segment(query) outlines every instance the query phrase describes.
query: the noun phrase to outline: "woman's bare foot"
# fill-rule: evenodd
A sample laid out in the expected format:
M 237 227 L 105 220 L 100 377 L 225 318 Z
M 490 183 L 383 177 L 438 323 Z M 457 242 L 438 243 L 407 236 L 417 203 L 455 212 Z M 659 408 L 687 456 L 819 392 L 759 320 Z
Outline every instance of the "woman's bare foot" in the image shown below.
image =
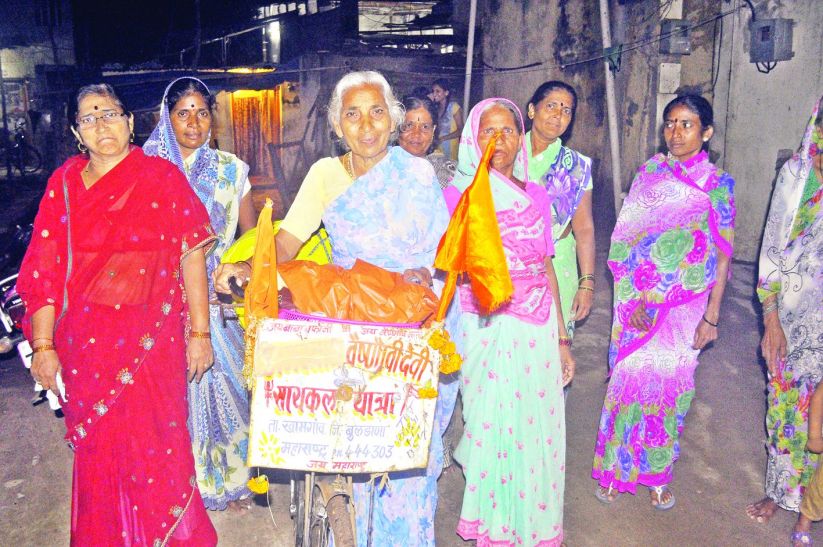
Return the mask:
M 227 507 L 228 511 L 235 513 L 242 513 L 251 509 L 252 505 L 252 500 L 250 497 L 242 499 L 229 502 Z
M 809 533 L 811 528 L 812 521 L 801 513 L 794 527 L 790 537 L 793 547 L 806 547 L 812 544 L 812 539 Z
M 770 520 L 778 508 L 778 506 L 775 501 L 768 497 L 765 497 L 757 502 L 747 506 L 746 512 L 751 519 L 756 521 L 759 523 L 765 523 Z

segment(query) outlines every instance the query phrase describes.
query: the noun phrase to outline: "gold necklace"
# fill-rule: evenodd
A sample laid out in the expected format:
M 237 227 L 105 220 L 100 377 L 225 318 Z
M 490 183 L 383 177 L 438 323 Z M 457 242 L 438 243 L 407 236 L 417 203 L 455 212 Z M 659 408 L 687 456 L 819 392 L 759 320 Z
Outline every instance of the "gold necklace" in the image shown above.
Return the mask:
M 346 169 L 347 173 L 353 181 L 355 178 L 353 163 L 353 158 L 352 153 L 350 150 L 344 157 L 344 168 Z

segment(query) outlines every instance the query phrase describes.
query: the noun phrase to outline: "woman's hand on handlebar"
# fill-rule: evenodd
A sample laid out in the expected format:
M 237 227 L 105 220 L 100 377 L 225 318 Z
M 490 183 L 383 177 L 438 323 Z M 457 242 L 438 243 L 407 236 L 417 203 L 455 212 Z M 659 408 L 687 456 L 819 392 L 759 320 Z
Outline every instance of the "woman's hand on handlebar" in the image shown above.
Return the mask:
M 231 294 L 231 289 L 229 283 L 230 278 L 235 277 L 239 282 L 241 286 L 244 286 L 250 277 L 251 271 L 249 264 L 245 262 L 238 262 L 236 263 L 227 263 L 218 265 L 213 274 L 214 287 L 216 292 L 220 293 Z

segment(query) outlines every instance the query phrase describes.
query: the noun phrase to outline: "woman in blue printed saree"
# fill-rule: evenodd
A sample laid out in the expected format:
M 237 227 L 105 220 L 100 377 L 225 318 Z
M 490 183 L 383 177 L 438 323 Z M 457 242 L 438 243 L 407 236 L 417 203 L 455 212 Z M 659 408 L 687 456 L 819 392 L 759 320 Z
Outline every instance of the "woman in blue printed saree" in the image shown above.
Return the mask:
M 551 207 L 546 192 L 535 184 L 514 177 L 515 162 L 526 172 L 522 143 L 522 118 L 516 106 L 506 99 L 487 99 L 472 108 L 461 138 L 457 174 L 445 192 L 451 206 L 472 182 L 485 146 L 495 132 L 500 132 L 489 171 L 490 185 L 507 264 L 514 290 L 511 300 L 489 316 L 482 316 L 468 285 L 459 286 L 460 340 L 466 351 L 461 376 L 465 429 L 453 457 L 463 466 L 466 484 L 457 532 L 464 540 L 475 540 L 478 546 L 530 545 L 555 546 L 563 542 L 563 503 L 565 476 L 565 408 L 562 389 L 573 378 L 574 366 L 563 321 L 558 321 L 560 306 L 556 297 L 557 283 L 552 265 Z
M 336 85 L 328 109 L 330 124 L 350 151 L 338 157 L 322 158 L 311 167 L 275 238 L 278 262 L 285 262 L 294 257 L 302 245 L 323 222 L 332 241 L 334 264 L 351 269 L 356 259 L 364 260 L 387 270 L 404 273 L 405 279 L 432 285 L 431 270 L 438 242 L 448 223 L 448 213 L 440 186 L 431 165 L 423 158 L 414 157 L 401 148 L 388 146 L 392 134 L 403 120 L 402 108 L 384 77 L 375 71 L 347 73 Z M 389 473 L 390 480 L 384 487 L 354 482 L 357 545 L 367 546 L 371 527 L 371 546 L 434 546 L 434 515 L 437 503 L 437 481 L 443 465 L 442 433 L 451 416 L 456 392 L 447 394 L 440 385 L 435 416 L 435 429 L 431 439 L 427 469 Z M 247 263 L 223 264 L 216 280 L 218 290 L 226 291 L 228 276 L 248 277 L 250 273 Z
M 192 439 L 198 485 L 207 508 L 213 510 L 249 508 L 251 493 L 246 484 L 250 472 L 245 464 L 248 443 L 249 399 L 242 378 L 244 351 L 243 331 L 237 321 L 222 322 L 219 306 L 211 305 L 210 310 L 210 329 L 215 360 L 213 368 L 203 376 L 202 381 L 189 383 L 189 427 Z M 217 236 L 217 243 L 206 259 L 209 281 L 223 254 L 234 240 L 239 221 L 242 232 L 254 224 L 254 215 L 247 176 L 248 166 L 232 154 L 209 148 L 210 132 L 214 97 L 200 80 L 188 76 L 174 81 L 167 87 L 161 105 L 160 122 L 144 145 L 146 155 L 161 157 L 170 161 L 184 173 L 193 189 L 208 211 L 211 225 Z M 209 294 L 214 294 L 213 286 L 209 286 Z
M 673 507 L 675 499 L 669 487 L 680 450 L 679 439 L 694 392 L 694 375 L 700 350 L 717 336 L 721 300 L 727 279 L 732 250 L 734 220 L 733 179 L 710 162 L 704 148 L 713 133 L 711 106 L 703 97 L 686 94 L 671 101 L 664 110 L 664 137 L 670 154 L 657 154 L 640 167 L 612 234 L 608 264 L 614 276 L 614 310 L 609 354 L 610 378 L 599 424 L 592 475 L 598 482 L 597 499 L 609 504 L 622 492 L 635 493 L 638 484 L 649 488 L 652 506 L 662 511 Z
M 768 459 L 764 499 L 746 508 L 750 517 L 761 522 L 768 521 L 778 507 L 797 512 L 819 456 L 807 450 L 809 400 L 816 384 L 823 379 L 823 246 L 823 117 L 820 98 L 807 125 L 800 150 L 781 167 L 773 194 L 761 248 L 757 294 L 762 303 L 765 329 L 761 347 L 769 370 L 768 403 L 766 419 Z
M 552 204 L 552 229 L 555 251 L 553 262 L 559 286 L 559 295 L 569 336 L 573 336 L 576 321 L 581 321 L 588 316 L 593 302 L 595 253 L 594 225 L 592 211 L 592 190 L 591 159 L 564 145 L 561 139 L 568 131 L 575 114 L 577 99 L 575 89 L 562 81 L 547 81 L 537 88 L 528 104 L 527 115 L 531 121 L 532 129 L 525 135 L 525 145 L 528 156 L 528 179 L 545 188 Z

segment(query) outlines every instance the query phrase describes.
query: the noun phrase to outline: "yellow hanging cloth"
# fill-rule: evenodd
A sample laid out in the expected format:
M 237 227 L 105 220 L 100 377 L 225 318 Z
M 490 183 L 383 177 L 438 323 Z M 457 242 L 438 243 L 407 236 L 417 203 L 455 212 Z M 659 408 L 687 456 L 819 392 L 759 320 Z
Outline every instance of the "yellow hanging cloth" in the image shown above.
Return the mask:
M 488 315 L 510 300 L 514 289 L 509 274 L 493 201 L 489 176 L 489 165 L 499 135 L 497 133 L 487 145 L 472 183 L 463 193 L 452 216 L 448 227 L 439 244 L 434 266 L 448 274 L 435 321 L 443 320 L 454 293 L 458 276 L 464 272 L 468 274 L 472 290 L 481 310 Z

